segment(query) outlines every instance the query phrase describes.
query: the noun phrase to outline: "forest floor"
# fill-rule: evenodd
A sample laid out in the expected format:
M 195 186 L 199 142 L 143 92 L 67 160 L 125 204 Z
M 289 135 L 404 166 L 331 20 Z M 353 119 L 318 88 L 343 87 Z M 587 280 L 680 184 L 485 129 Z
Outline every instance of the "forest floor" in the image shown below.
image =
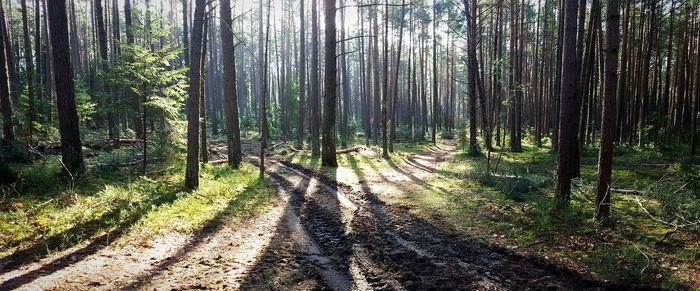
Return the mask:
M 170 216 L 153 211 L 127 219 L 134 227 L 112 230 L 56 252 L 45 252 L 38 260 L 20 257 L 21 251 L 10 252 L 0 259 L 0 289 L 250 289 L 254 290 L 307 289 L 380 289 L 401 290 L 458 288 L 487 290 L 556 289 L 572 290 L 591 289 L 647 288 L 634 282 L 607 281 L 597 273 L 586 270 L 586 261 L 562 260 L 565 256 L 552 257 L 554 242 L 534 237 L 530 240 L 515 241 L 502 225 L 511 223 L 508 212 L 516 208 L 527 209 L 527 202 L 503 206 L 497 201 L 482 203 L 489 196 L 483 196 L 476 210 L 467 209 L 476 205 L 463 199 L 471 194 L 446 172 L 466 163 L 454 144 L 444 143 L 437 146 L 416 147 L 397 145 L 397 154 L 383 160 L 377 148 L 362 149 L 357 152 L 339 155 L 340 168 L 334 169 L 319 167 L 319 159 L 283 146 L 275 149 L 267 170 L 271 183 L 254 181 L 255 169 L 247 165 L 238 174 L 205 167 L 203 188 L 207 190 L 186 196 L 179 194 L 167 201 L 146 204 L 153 209 L 170 208 L 167 212 L 184 212 L 183 220 L 150 219 Z M 207 215 L 188 215 L 189 208 L 177 205 L 194 203 L 199 206 L 214 205 Z M 691 264 L 682 270 L 698 273 Z M 188 220 L 199 221 L 191 225 L 178 225 Z M 155 233 L 143 225 L 157 225 Z M 254 145 L 247 151 L 254 155 Z

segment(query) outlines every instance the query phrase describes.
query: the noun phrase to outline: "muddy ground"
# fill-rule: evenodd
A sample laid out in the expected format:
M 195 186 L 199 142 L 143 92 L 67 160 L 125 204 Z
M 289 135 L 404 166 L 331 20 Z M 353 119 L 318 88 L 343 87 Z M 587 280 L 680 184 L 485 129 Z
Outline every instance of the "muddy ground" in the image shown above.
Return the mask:
M 379 177 L 358 177 L 358 183 L 347 184 L 294 164 L 270 160 L 268 173 L 278 188 L 279 202 L 263 215 L 244 223 L 229 223 L 224 219 L 215 221 L 202 232 L 189 236 L 174 233 L 160 238 L 147 245 L 113 245 L 108 241 L 90 242 L 37 261 L 0 262 L 1 289 L 51 289 L 55 290 L 114 289 L 184 290 L 203 289 L 287 290 L 291 289 L 372 290 L 434 290 L 441 289 L 486 290 L 600 290 L 647 289 L 642 286 L 627 286 L 593 280 L 533 256 L 522 256 L 447 232 L 413 215 L 407 208 L 383 202 L 380 198 L 383 184 L 405 187 L 429 187 L 424 180 L 434 174 L 446 156 L 455 151 L 452 147 L 442 147 L 409 157 L 406 162 Z

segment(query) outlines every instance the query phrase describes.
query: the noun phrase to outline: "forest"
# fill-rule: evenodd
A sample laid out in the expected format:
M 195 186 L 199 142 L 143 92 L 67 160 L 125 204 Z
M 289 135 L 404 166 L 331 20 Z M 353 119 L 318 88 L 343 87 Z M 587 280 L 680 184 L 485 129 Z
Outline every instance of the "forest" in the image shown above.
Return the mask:
M 700 85 L 700 0 L 0 0 L 0 290 L 506 290 L 700 290 L 700 158 L 698 154 Z

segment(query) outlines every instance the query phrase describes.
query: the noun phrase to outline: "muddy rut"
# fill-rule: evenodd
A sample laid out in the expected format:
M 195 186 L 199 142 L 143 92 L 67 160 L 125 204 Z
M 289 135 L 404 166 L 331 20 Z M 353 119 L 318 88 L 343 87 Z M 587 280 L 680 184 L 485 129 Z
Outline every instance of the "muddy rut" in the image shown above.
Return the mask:
M 391 290 L 457 289 L 478 290 L 599 290 L 646 289 L 642 286 L 629 286 L 592 280 L 572 271 L 550 264 L 538 257 L 524 257 L 446 232 L 411 214 L 408 209 L 382 202 L 363 179 L 356 185 L 344 184 L 324 175 L 291 163 L 281 162 L 272 177 L 289 201 L 283 229 L 273 241 L 280 241 L 271 245 L 244 284 L 242 289 L 275 289 L 296 286 L 302 288 L 344 290 L 356 289 Z M 443 149 L 407 159 L 409 166 L 423 168 L 423 177 L 433 173 L 446 154 Z M 417 175 L 404 172 L 408 169 L 397 167 L 397 171 L 416 183 L 426 183 Z M 306 181 L 313 181 L 313 189 Z
M 436 173 L 441 162 L 456 150 L 450 147 L 434 147 L 429 151 L 409 157 L 406 162 L 397 165 L 390 162 L 393 170 L 380 173 L 373 177 L 358 177 L 358 182 L 347 184 L 298 165 L 270 159 L 267 172 L 277 187 L 278 202 L 266 213 L 242 224 L 229 225 L 224 217 L 206 231 L 190 236 L 171 234 L 155 241 L 148 247 L 130 246 L 122 247 L 110 246 L 108 242 L 82 256 L 76 257 L 75 252 L 87 252 L 79 247 L 9 270 L 0 268 L 3 281 L 0 289 L 117 290 L 149 289 L 168 290 L 214 289 L 221 290 L 439 290 L 450 289 L 473 290 L 600 290 L 645 289 L 639 286 L 626 286 L 592 280 L 536 257 L 524 257 L 447 232 L 411 214 L 409 209 L 379 200 L 387 193 L 378 193 L 375 187 L 393 183 L 400 186 L 396 191 L 404 192 L 413 187 L 433 187 L 425 181 Z

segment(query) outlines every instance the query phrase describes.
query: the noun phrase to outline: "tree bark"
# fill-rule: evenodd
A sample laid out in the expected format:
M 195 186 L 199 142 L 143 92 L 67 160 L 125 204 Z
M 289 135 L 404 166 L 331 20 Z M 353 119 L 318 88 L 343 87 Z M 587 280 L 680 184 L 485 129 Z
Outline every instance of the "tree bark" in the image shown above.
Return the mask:
M 335 0 L 325 0 L 325 64 L 324 87 L 323 139 L 322 166 L 337 167 L 337 163 L 335 149 L 335 136 L 334 132 L 335 128 L 336 108 L 337 97 L 336 84 L 337 67 L 336 62 L 336 29 L 335 25 L 336 15 L 336 5 Z
M 202 46 L 202 38 L 204 23 L 204 13 L 206 2 L 205 0 L 195 0 L 194 17 L 193 21 L 191 45 L 189 58 L 192 62 L 189 73 L 189 82 L 188 97 L 186 101 L 187 119 L 188 123 L 187 130 L 187 154 L 185 180 L 185 188 L 188 190 L 193 190 L 199 187 L 199 140 L 200 114 L 199 106 L 201 90 L 202 62 L 201 64 Z
M 312 46 L 311 75 L 311 111 L 312 111 L 310 123 L 311 131 L 312 156 L 319 156 L 320 154 L 319 126 L 320 122 L 320 109 L 319 86 L 319 66 L 318 62 L 319 58 L 319 46 L 318 41 L 319 37 L 317 0 L 312 0 Z
M 53 60 L 55 73 L 55 79 L 57 98 L 57 104 L 59 119 L 59 131 L 61 136 L 62 154 L 62 161 L 67 170 L 73 177 L 84 170 L 84 164 L 75 99 L 73 72 L 70 62 L 70 49 L 69 42 L 68 23 L 66 9 L 66 0 L 50 0 L 48 4 L 48 14 L 50 26 L 50 34 L 51 46 L 54 56 Z
M 575 89 L 577 74 L 576 37 L 577 27 L 576 29 L 577 4 L 576 0 L 565 0 L 564 23 L 563 57 L 563 61 L 562 80 L 560 92 L 560 109 L 559 118 L 560 122 L 559 137 L 559 149 L 557 173 L 557 182 L 555 204 L 556 210 L 568 206 L 571 190 L 571 180 L 574 175 L 574 164 L 575 147 L 577 142 L 576 135 L 576 123 L 575 119 L 576 101 L 576 89 Z
M 0 109 L 2 110 L 3 124 L 3 136 L 0 145 L 7 145 L 15 142 L 15 138 L 13 122 L 13 104 L 11 97 L 10 86 L 9 69 L 7 61 L 11 48 L 6 45 L 8 44 L 7 37 L 8 39 L 4 9 L 0 4 L 0 23 L 3 27 L 0 31 Z
M 230 0 L 221 0 L 220 5 L 220 30 L 222 43 L 224 95 L 226 120 L 226 128 L 228 151 L 228 162 L 229 166 L 236 168 L 241 164 L 241 153 L 238 100 L 236 85 L 236 77 L 235 54 L 234 50 Z
M 299 83 L 299 104 L 297 138 L 297 149 L 303 149 L 304 140 L 306 105 L 306 50 L 305 19 L 304 15 L 305 9 L 304 0 L 300 0 L 299 9 L 300 24 L 299 43 L 299 67 L 298 71 Z
M 601 128 L 601 142 L 599 154 L 598 173 L 596 205 L 596 219 L 600 221 L 609 217 L 610 211 L 610 187 L 612 167 L 613 149 L 615 126 L 616 105 L 618 69 L 619 27 L 619 5 L 618 0 L 608 0 L 607 7 L 607 35 L 605 55 L 605 82 L 604 86 L 605 92 L 603 103 L 603 114 Z
M 432 59 L 433 57 L 432 68 L 433 78 L 432 82 L 433 86 L 432 107 L 432 139 L 433 145 L 436 145 L 436 133 L 438 118 L 437 116 L 438 112 L 438 90 L 437 67 L 437 42 L 436 29 L 437 21 L 436 4 L 436 0 L 433 0 L 433 20 L 432 51 Z

